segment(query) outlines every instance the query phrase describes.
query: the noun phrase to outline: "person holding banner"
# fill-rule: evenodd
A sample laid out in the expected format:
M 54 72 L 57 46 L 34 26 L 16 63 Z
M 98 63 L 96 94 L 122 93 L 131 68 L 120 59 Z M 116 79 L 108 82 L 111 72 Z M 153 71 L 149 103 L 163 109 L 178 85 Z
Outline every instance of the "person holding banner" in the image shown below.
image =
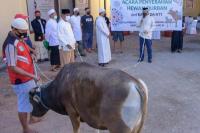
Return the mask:
M 120 42 L 120 53 L 123 53 L 123 48 L 122 47 L 124 40 L 124 36 L 123 31 L 113 31 L 112 34 L 113 34 L 114 48 L 114 52 L 116 52 L 116 44 L 119 39 Z
M 103 67 L 111 61 L 111 55 L 110 44 L 109 40 L 110 32 L 106 23 L 106 21 L 104 17 L 105 15 L 105 9 L 100 9 L 99 12 L 99 16 L 96 20 L 96 29 L 97 43 L 98 55 L 98 59 L 99 65 Z
M 152 63 L 152 33 L 154 28 L 155 22 L 154 18 L 149 15 L 149 9 L 147 8 L 143 8 L 143 17 L 140 22 L 139 28 L 140 28 L 139 34 L 140 40 L 140 56 L 138 62 L 142 62 L 144 59 L 144 53 L 145 45 L 146 45 L 148 56 L 148 62 L 151 63 Z
M 182 29 L 181 31 L 176 31 L 175 29 L 172 33 L 171 40 L 171 51 L 172 53 L 176 52 L 181 53 L 183 48 L 183 38 L 185 26 L 185 19 L 183 16 Z

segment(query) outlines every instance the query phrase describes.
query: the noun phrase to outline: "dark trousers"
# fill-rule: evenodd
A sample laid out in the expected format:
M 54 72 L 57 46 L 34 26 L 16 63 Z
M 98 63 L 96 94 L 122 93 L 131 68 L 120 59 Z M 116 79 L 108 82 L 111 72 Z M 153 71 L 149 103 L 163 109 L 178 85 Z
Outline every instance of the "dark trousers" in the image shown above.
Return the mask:
M 145 48 L 146 45 L 148 55 L 148 59 L 149 61 L 152 60 L 152 40 L 151 39 L 147 39 L 140 37 L 140 59 L 143 60 L 144 60 L 144 56 Z
M 174 31 L 172 32 L 171 45 L 171 52 L 175 52 L 177 50 L 182 50 L 183 46 L 183 31 Z
M 50 61 L 51 65 L 60 65 L 60 61 L 59 48 L 58 47 L 60 46 L 49 46 L 50 50 Z
M 84 48 L 92 48 L 93 40 L 93 33 L 83 33 L 83 38 Z

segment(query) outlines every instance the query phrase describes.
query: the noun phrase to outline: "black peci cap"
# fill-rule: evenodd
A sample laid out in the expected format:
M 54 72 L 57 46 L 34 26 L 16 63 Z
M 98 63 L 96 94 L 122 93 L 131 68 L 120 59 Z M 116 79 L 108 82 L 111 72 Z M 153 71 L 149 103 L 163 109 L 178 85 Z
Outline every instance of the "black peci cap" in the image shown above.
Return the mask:
M 69 14 L 70 12 L 70 10 L 68 9 L 62 9 L 61 12 L 63 14 Z
M 143 8 L 143 13 L 148 13 L 149 11 L 150 10 L 146 7 Z
M 147 10 L 148 12 L 148 8 L 146 6 L 145 8 L 144 6 L 143 11 Z

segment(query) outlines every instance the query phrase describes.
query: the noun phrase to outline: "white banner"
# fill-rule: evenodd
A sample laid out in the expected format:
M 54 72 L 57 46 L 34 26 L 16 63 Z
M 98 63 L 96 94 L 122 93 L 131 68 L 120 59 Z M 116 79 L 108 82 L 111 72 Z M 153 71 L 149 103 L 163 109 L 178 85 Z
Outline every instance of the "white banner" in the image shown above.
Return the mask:
M 144 7 L 148 7 L 151 16 L 154 17 L 156 23 L 155 27 L 155 31 L 177 30 L 182 30 L 182 25 L 183 5 L 183 0 L 111 0 L 111 27 L 112 31 L 136 31 L 140 30 L 136 27 L 138 26 L 142 16 L 142 8 Z

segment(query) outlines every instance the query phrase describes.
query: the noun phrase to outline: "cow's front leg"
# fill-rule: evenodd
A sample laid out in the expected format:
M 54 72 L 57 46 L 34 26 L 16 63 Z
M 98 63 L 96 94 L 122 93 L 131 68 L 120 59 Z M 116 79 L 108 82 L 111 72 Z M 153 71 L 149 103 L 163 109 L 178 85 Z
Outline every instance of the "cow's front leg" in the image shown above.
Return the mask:
M 68 114 L 70 118 L 73 128 L 74 133 L 79 133 L 80 131 L 79 132 L 80 126 L 80 117 L 78 113 L 75 113 L 77 112 L 73 109 L 68 109 Z
M 68 116 L 70 117 L 72 124 L 74 133 L 80 133 L 79 129 L 80 131 L 80 116 L 76 115 L 77 114 L 73 114 Z

